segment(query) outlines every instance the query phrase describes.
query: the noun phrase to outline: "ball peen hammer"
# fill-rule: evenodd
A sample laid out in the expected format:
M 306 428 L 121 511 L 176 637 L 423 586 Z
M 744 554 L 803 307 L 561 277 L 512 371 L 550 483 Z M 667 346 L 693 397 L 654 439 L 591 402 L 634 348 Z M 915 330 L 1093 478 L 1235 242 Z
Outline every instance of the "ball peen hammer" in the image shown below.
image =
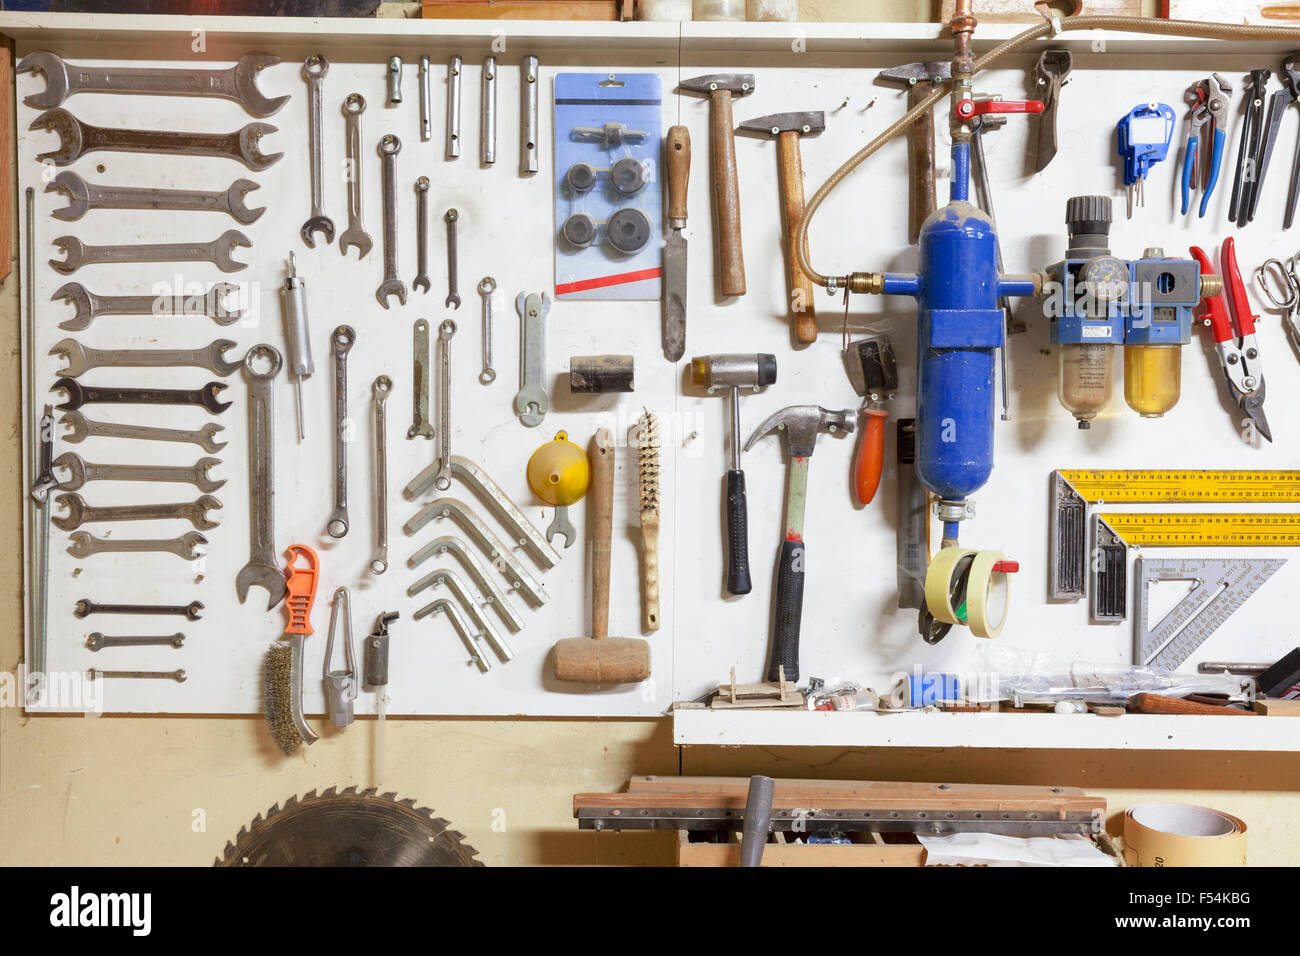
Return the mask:
M 738 181 L 736 165 L 732 109 L 732 98 L 754 92 L 755 82 L 753 74 L 709 74 L 681 81 L 677 87 L 681 91 L 708 95 L 710 102 L 710 142 L 714 199 L 718 226 L 718 239 L 720 291 L 725 296 L 742 296 L 746 291 L 740 221 Z

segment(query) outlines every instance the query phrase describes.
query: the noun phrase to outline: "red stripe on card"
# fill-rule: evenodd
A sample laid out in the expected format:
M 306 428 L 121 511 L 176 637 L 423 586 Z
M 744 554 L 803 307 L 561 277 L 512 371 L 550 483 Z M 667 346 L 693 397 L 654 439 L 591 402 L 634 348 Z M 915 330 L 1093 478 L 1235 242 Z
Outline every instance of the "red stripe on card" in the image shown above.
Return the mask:
M 613 286 L 657 278 L 662 275 L 662 268 L 655 268 L 595 278 L 557 285 L 555 289 L 557 295 Z

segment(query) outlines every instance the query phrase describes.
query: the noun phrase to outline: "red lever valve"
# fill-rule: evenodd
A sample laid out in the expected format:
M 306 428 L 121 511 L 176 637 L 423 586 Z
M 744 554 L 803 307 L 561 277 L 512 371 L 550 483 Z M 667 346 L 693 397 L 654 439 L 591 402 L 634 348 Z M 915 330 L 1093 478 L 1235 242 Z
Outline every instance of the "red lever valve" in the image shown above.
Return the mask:
M 967 98 L 957 102 L 955 109 L 957 117 L 965 122 L 976 116 L 986 114 L 1010 114 L 1014 113 L 1039 114 L 1045 110 L 1044 102 L 1032 100 L 985 100 L 977 101 Z

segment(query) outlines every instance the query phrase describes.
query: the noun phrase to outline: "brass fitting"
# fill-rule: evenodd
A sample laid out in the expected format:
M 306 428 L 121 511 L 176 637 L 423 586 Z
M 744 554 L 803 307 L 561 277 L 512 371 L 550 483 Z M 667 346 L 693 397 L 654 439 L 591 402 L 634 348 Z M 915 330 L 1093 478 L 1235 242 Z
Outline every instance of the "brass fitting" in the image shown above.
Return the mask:
M 884 290 L 884 283 L 885 277 L 883 273 L 872 273 L 854 272 L 847 277 L 847 286 L 849 291 L 854 294 L 882 294 Z
M 1201 274 L 1201 291 L 1202 299 L 1209 299 L 1219 296 L 1222 292 L 1224 287 L 1222 278 L 1219 274 Z

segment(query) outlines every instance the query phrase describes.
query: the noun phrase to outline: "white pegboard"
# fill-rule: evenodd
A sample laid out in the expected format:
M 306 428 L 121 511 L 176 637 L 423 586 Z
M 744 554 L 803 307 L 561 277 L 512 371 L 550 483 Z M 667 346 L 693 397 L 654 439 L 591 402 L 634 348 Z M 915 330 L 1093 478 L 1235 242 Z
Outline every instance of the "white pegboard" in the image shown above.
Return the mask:
M 265 147 L 287 153 L 249 198 L 269 205 L 243 255 L 254 265 L 231 279 L 259 283 L 260 325 L 230 327 L 239 344 L 282 343 L 277 295 L 283 257 L 293 248 L 309 287 L 317 375 L 307 383 L 308 441 L 295 443 L 288 381 L 277 390 L 278 542 L 319 546 L 325 568 L 308 652 L 307 711 L 322 709 L 317 681 L 332 587 L 351 586 L 358 636 L 381 610 L 397 608 L 392 713 L 646 716 L 710 690 L 735 667 L 741 680 L 759 677 L 766 653 L 786 469 L 775 438 L 746 454 L 754 592 L 739 599 L 724 594 L 722 491 L 728 440 L 727 400 L 693 390 L 685 368 L 661 359 L 658 303 L 560 303 L 551 310 L 547 348 L 555 408 L 538 430 L 523 429 L 510 411 L 519 343 L 513 294 L 551 287 L 550 142 L 542 144 L 542 169 L 531 181 L 517 175 L 517 59 L 529 50 L 512 39 L 501 60 L 499 163 L 489 170 L 476 164 L 478 64 L 494 25 L 457 24 L 455 43 L 428 31 L 422 45 L 435 61 L 433 142 L 420 143 L 412 39 L 365 37 L 363 63 L 332 35 L 321 42 L 332 63 L 325 90 L 327 171 L 342 161 L 341 98 L 355 89 L 365 94 L 365 221 L 377 244 L 365 263 L 339 257 L 336 245 L 306 251 L 297 233 L 308 212 L 302 24 L 281 35 L 241 39 L 229 56 L 260 48 L 286 55 L 261 81 L 266 91 L 293 93 Z M 528 625 L 510 639 L 517 660 L 479 676 L 445 621 L 409 621 L 423 601 L 403 594 L 417 575 L 401 563 L 436 527 L 408 541 L 399 528 L 414 510 L 399 490 L 434 454 L 433 444 L 408 441 L 411 322 L 444 317 L 445 253 L 440 213 L 453 203 L 462 211 L 459 332 L 453 344 L 453 449 L 481 463 L 541 528 L 549 521 L 523 481 L 527 455 L 561 427 L 582 443 L 602 424 L 623 435 L 644 406 L 661 414 L 664 436 L 663 629 L 653 636 L 653 683 L 594 691 L 557 685 L 547 677 L 547 653 L 556 638 L 588 633 L 587 563 L 576 545 L 554 570 L 540 574 L 552 599 L 541 611 L 516 602 Z M 880 68 L 943 54 L 946 46 L 911 26 L 816 32 L 800 52 L 765 25 L 722 38 L 688 24 L 686 42 L 640 25 L 606 47 L 592 24 L 575 40 L 529 24 L 542 49 L 542 128 L 550 139 L 549 82 L 557 70 L 660 70 L 665 88 L 664 123 L 688 126 L 695 150 L 690 195 L 690 299 L 686 354 L 766 350 L 778 355 L 778 384 L 741 403 L 745 432 L 785 404 L 857 407 L 839 356 L 843 301 L 818 297 L 822 339 L 795 352 L 788 329 L 774 143 L 737 139 L 748 295 L 724 301 L 714 296 L 707 102 L 670 93 L 679 77 L 741 68 L 756 73 L 757 91 L 735 103 L 735 119 L 794 109 L 826 109 L 827 131 L 802 143 L 808 195 L 855 150 L 904 112 L 904 94 L 872 82 Z M 1054 467 L 1298 467 L 1286 398 L 1300 388 L 1300 369 L 1273 314 L 1260 326 L 1275 444 L 1251 448 L 1240 441 L 1204 331 L 1183 351 L 1183 399 L 1163 420 L 1141 420 L 1123 404 L 1119 360 L 1115 400 L 1089 432 L 1080 432 L 1055 397 L 1056 355 L 1033 303 L 1016 304 L 1029 330 L 1011 340 L 1012 421 L 996 426 L 995 470 L 963 532 L 965 544 L 998 548 L 1021 560 L 1002 643 L 1079 659 L 1127 662 L 1132 627 L 1088 625 L 1086 606 L 1047 601 L 1048 476 Z M 1076 71 L 1062 95 L 1060 153 L 1045 173 L 1031 176 L 1024 157 L 1030 122 L 1018 116 L 985 141 L 1007 271 L 1027 273 L 1062 256 L 1066 197 L 1096 191 L 1116 198 L 1112 248 L 1127 258 L 1154 244 L 1180 256 L 1192 242 L 1216 251 L 1223 236 L 1242 98 L 1235 96 L 1222 177 L 1205 221 L 1177 216 L 1178 155 L 1154 168 L 1145 209 L 1124 219 L 1114 125 L 1134 104 L 1157 98 L 1184 114 L 1183 90 L 1212 69 L 1234 76 L 1281 59 L 1281 47 L 1222 45 L 1208 58 L 1203 44 L 1154 41 L 1146 54 L 1125 37 L 1107 54 L 1072 36 Z M 130 593 L 141 600 L 199 597 L 209 608 L 184 651 L 119 651 L 125 666 L 186 666 L 186 686 L 135 684 L 110 687 L 109 710 L 251 713 L 260 705 L 259 661 L 283 617 L 234 600 L 232 577 L 247 555 L 245 389 L 232 377 L 220 497 L 226 504 L 201 584 L 172 556 L 84 561 L 79 577 L 55 532 L 50 665 L 58 670 L 109 665 L 80 647 L 90 623 L 117 630 L 118 620 L 71 618 L 76 597 Z M 876 503 L 855 509 L 848 482 L 854 441 L 821 436 L 810 469 L 802 673 L 879 685 L 897 670 L 970 670 L 977 640 L 961 629 L 933 648 L 916 637 L 914 611 L 895 608 L 895 472 L 888 468 Z M 900 137 L 847 179 L 818 215 L 809 234 L 814 266 L 826 272 L 914 269 L 916 252 L 906 245 L 905 145 Z M 403 279 L 414 278 L 413 179 L 430 175 L 433 291 L 387 313 L 374 303 L 381 270 L 378 136 L 391 130 L 404 141 L 398 163 Z M 97 213 L 67 227 L 47 215 L 61 200 L 38 194 L 38 353 L 57 340 L 63 307 L 45 304 L 62 278 L 44 266 L 51 237 L 69 232 L 89 241 L 145 241 L 190 235 L 209 239 L 232 225 L 218 216 Z M 330 329 L 346 320 L 359 334 L 348 364 L 358 439 L 349 465 L 353 532 L 337 545 L 322 534 L 332 499 Z M 1271 659 L 1299 642 L 1283 603 L 1300 570 L 1293 561 L 1272 578 L 1205 648 L 1215 659 Z M 79 95 L 64 104 L 88 123 L 230 130 L 252 120 L 233 103 Z M 381 370 L 395 379 L 389 431 L 392 570 L 377 582 L 363 572 L 373 542 L 369 506 L 370 382 Z M 247 171 L 231 161 L 158 159 L 99 153 L 72 167 L 94 181 L 221 188 Z M 631 456 L 620 448 L 610 631 L 635 636 L 640 617 Z M 889 423 L 914 411 L 915 305 L 908 299 L 854 297 L 849 327 L 890 333 L 905 377 Z M 634 352 L 638 369 L 635 395 L 580 400 L 561 386 L 569 354 Z M 1248 273 L 1265 257 L 1293 250 L 1280 225 L 1289 161 L 1285 148 L 1274 159 L 1256 222 L 1237 234 L 1239 260 Z M 104 318 L 83 339 L 97 346 L 204 343 L 227 332 L 195 319 L 177 339 L 177 320 Z M 443 161 L 443 63 L 452 51 L 465 56 L 462 159 Z M 496 384 L 478 386 L 478 276 L 497 277 Z M 98 293 L 127 292 L 158 274 L 149 267 L 97 267 L 72 276 Z M 1034 52 L 978 77 L 977 89 L 1020 99 Z M 18 107 L 20 182 L 40 186 L 35 157 L 54 137 L 25 131 L 35 112 Z M 407 55 L 405 104 L 385 108 L 383 55 L 391 43 Z M 346 219 L 342 181 L 328 179 L 325 205 L 341 230 Z M 87 499 L 148 497 L 156 488 L 89 488 Z M 940 203 L 947 196 L 946 125 L 938 112 Z M 112 442 L 75 448 L 94 461 L 121 460 Z M 191 461 L 188 449 L 157 447 L 157 462 Z M 160 58 L 179 48 L 152 34 Z M 18 76 L 19 97 L 42 81 Z M 37 375 L 52 380 L 55 364 L 43 359 Z M 957 744 L 975 733 L 963 724 L 952 731 Z M 203 381 L 183 371 L 156 380 Z

